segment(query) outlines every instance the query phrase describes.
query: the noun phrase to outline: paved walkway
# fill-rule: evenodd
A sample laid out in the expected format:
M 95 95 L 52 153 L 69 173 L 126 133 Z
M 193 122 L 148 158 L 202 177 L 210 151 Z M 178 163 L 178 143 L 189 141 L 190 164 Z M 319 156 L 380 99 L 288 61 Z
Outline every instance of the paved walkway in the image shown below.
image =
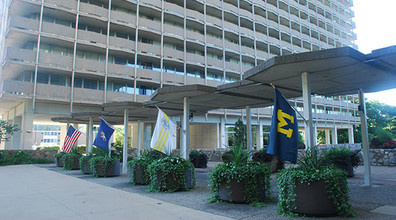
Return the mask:
M 55 219 L 59 220 L 66 219 L 182 219 L 247 219 L 251 220 L 260 219 L 291 219 L 276 214 L 276 201 L 270 202 L 263 209 L 243 204 L 216 203 L 208 204 L 208 188 L 207 177 L 208 173 L 216 164 L 211 162 L 208 168 L 196 171 L 197 187 L 189 192 L 165 193 L 145 193 L 146 186 L 131 186 L 127 181 L 127 177 L 123 176 L 111 178 L 94 178 L 90 175 L 84 175 L 77 171 L 64 171 L 52 164 L 48 165 L 25 165 L 0 167 L 0 177 L 2 189 L 0 193 L 0 219 Z M 363 167 L 358 167 L 356 171 L 356 176 L 348 179 L 352 205 L 356 213 L 356 219 L 396 219 L 396 167 L 372 167 L 373 187 L 363 187 Z M 275 180 L 276 176 L 272 175 L 272 183 L 275 198 L 277 193 Z M 329 219 L 344 219 L 339 217 L 333 217 Z
M 0 219 L 4 220 L 13 219 L 54 219 L 58 220 L 65 219 L 93 219 L 97 220 L 102 219 L 167 219 L 230 219 L 225 217 L 204 212 L 180 206 L 132 193 L 93 183 L 38 167 L 34 165 L 21 165 L 17 166 L 10 166 L 0 167 L 0 177 L 2 190 L 0 192 Z

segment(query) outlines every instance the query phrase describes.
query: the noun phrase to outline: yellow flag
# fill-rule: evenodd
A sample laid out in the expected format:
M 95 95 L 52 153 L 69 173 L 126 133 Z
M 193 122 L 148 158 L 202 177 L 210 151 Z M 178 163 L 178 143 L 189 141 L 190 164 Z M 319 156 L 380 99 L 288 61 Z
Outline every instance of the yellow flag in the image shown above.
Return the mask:
M 175 132 L 176 130 L 176 126 L 174 122 L 161 110 L 159 108 L 156 124 L 151 141 L 151 148 L 162 152 L 169 155 L 173 152 L 171 151 L 176 148 L 176 136 Z

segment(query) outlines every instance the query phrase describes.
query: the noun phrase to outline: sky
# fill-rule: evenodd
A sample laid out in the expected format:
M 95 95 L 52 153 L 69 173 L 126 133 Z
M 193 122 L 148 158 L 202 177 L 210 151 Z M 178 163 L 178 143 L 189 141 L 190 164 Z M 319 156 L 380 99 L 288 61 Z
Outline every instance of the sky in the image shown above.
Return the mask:
M 357 35 L 357 39 L 355 42 L 358 46 L 359 51 L 366 54 L 371 52 L 373 50 L 389 46 L 396 45 L 396 27 L 394 23 L 396 20 L 396 0 L 354 0 L 352 9 L 355 13 L 353 20 L 356 24 L 356 29 L 354 30 Z M 395 89 L 374 93 L 366 93 L 365 96 L 369 100 L 378 100 L 378 101 L 389 105 L 396 106 L 396 89 Z

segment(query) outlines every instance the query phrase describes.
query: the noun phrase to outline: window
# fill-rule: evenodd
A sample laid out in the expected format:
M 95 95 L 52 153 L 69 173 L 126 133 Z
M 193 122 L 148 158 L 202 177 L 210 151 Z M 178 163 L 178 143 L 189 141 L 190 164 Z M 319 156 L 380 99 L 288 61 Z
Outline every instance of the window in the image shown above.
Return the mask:
M 65 86 L 66 82 L 66 77 L 61 75 L 51 75 L 51 80 L 50 84 L 55 85 Z
M 82 88 L 82 78 L 75 77 L 74 82 L 74 87 L 77 88 Z
M 88 79 L 84 79 L 84 88 L 91 89 L 97 89 L 97 80 Z
M 49 74 L 45 73 L 38 73 L 37 76 L 37 82 L 39 83 L 48 84 L 49 78 Z

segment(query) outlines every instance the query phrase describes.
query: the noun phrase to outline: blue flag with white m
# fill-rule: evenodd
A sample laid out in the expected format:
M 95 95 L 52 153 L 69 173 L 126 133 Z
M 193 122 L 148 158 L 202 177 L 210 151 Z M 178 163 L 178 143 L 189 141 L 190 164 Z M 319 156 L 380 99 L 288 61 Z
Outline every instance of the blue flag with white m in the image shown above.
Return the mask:
M 297 163 L 298 143 L 298 124 L 296 114 L 294 110 L 280 92 L 275 88 L 275 100 L 273 113 L 270 134 L 269 140 L 269 144 L 267 150 L 268 154 L 276 155 L 280 160 L 284 161 L 288 161 L 292 163 Z
M 101 148 L 103 150 L 108 150 L 108 147 L 109 141 L 114 131 L 114 130 L 111 126 L 107 124 L 107 122 L 102 119 L 101 118 L 99 129 L 93 144 L 94 145 L 97 147 Z

